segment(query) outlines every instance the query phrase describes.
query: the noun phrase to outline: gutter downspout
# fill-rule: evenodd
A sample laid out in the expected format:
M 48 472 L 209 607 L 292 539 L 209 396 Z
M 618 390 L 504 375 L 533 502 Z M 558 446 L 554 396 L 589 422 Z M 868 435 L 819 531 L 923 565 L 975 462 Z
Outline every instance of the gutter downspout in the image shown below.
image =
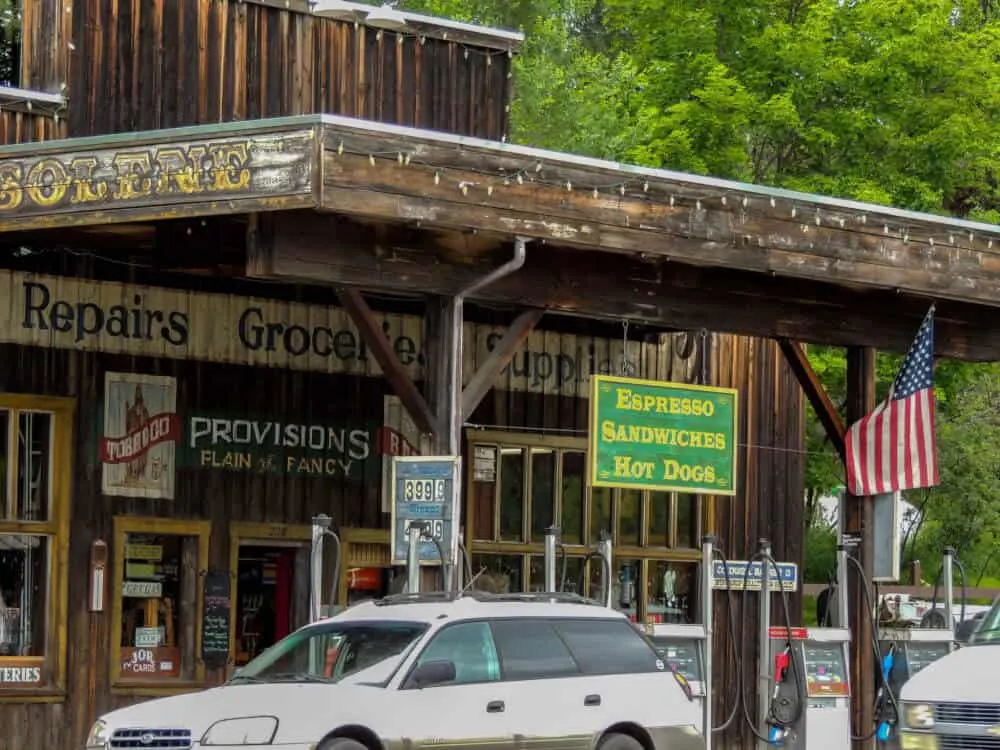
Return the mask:
M 453 299 L 452 328 L 452 339 L 456 349 L 449 363 L 449 398 L 451 423 L 448 430 L 448 452 L 452 455 L 459 455 L 461 446 L 461 431 L 463 420 L 461 411 L 462 375 L 462 352 L 464 344 L 464 300 L 471 294 L 522 268 L 526 259 L 526 246 L 530 239 L 523 237 L 515 237 L 514 257 L 456 294 Z
M 531 239 L 519 236 L 515 238 L 513 258 L 458 292 L 452 299 L 450 323 L 452 327 L 450 339 L 454 347 L 449 359 L 448 402 L 449 407 L 445 423 L 440 426 L 447 430 L 447 454 L 454 456 L 461 455 L 461 431 L 463 423 L 462 404 L 463 373 L 462 366 L 464 343 L 464 301 L 467 296 L 522 268 L 526 259 L 526 245 Z M 467 582 L 461 581 L 463 568 L 456 564 L 458 557 L 458 532 L 456 528 L 450 547 L 452 576 L 450 575 L 452 591 L 461 591 Z M 453 518 L 459 519 L 461 507 L 461 482 L 454 482 Z

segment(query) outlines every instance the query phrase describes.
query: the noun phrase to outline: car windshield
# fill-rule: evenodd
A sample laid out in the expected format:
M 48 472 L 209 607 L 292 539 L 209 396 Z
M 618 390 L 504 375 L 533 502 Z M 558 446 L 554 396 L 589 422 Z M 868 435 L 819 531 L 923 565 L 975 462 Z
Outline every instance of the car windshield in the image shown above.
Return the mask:
M 1000 643 L 1000 599 L 994 602 L 992 607 L 982 620 L 980 624 L 969 637 L 968 645 L 978 645 L 995 644 Z
M 231 683 L 288 682 L 321 682 L 334 683 L 379 665 L 397 664 L 401 656 L 427 631 L 427 624 L 410 622 L 330 622 L 298 630 L 271 647 L 250 662 L 232 678 Z M 379 680 L 388 679 L 392 672 L 379 669 L 371 672 L 379 675 Z

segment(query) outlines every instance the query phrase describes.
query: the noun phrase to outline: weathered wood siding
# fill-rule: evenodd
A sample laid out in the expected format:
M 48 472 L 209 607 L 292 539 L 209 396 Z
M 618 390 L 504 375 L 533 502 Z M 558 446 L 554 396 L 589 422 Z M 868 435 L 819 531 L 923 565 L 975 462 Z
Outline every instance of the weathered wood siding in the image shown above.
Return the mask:
M 91 542 L 100 538 L 112 543 L 112 517 L 118 514 L 212 520 L 209 567 L 225 571 L 229 565 L 231 521 L 306 523 L 318 512 L 330 513 L 341 526 L 385 528 L 387 520 L 380 507 L 381 473 L 367 473 L 358 481 L 183 468 L 178 472 L 174 500 L 144 500 L 103 496 L 96 441 L 102 425 L 105 372 L 169 375 L 177 378 L 177 409 L 182 419 L 200 411 L 313 423 L 336 423 L 347 427 L 382 424 L 386 386 L 371 370 L 324 372 L 195 360 L 29 346 L 22 343 L 0 343 L 0 382 L 4 391 L 72 397 L 77 400 L 70 556 L 67 699 L 64 703 L 24 704 L 0 701 L 0 725 L 13 728 L 0 741 L 0 750 L 45 750 L 81 746 L 90 723 L 99 713 L 147 699 L 134 693 L 112 691 L 109 672 L 112 608 L 95 615 L 87 611 L 88 567 Z M 731 558 L 745 558 L 761 535 L 773 538 L 775 558 L 801 562 L 801 541 L 787 530 L 801 527 L 803 464 L 801 450 L 803 406 L 798 387 L 773 344 L 755 339 L 714 336 L 706 370 L 710 382 L 740 388 L 742 408 L 741 469 L 737 498 L 716 501 L 717 529 Z M 587 402 L 576 380 L 556 388 L 546 373 L 567 373 L 568 360 L 620 372 L 622 340 L 589 336 L 563 337 L 547 331 L 536 331 L 503 378 L 504 389 L 491 392 L 468 421 L 474 424 L 582 436 L 587 430 Z M 641 344 L 633 338 L 627 354 L 631 374 L 649 378 L 685 380 L 701 377 L 698 351 L 675 340 L 650 338 Z M 716 659 L 718 684 L 730 684 L 724 602 L 718 596 Z M 470 351 L 483 352 L 489 347 L 484 339 L 502 328 L 483 325 L 467 328 Z M 748 657 L 754 650 L 751 607 L 742 641 Z M 48 263 L 44 270 L 83 273 L 88 270 L 75 257 L 61 270 Z M 67 280 L 64 292 L 78 291 L 79 282 Z
M 70 556 L 67 702 L 47 705 L 0 702 L 0 722 L 6 729 L 0 747 L 16 750 L 81 747 L 91 722 L 99 714 L 143 699 L 127 692 L 112 694 L 109 678 L 111 609 L 92 615 L 87 609 L 90 544 L 97 539 L 108 541 L 114 566 L 112 516 L 118 514 L 212 520 L 209 567 L 220 570 L 229 570 L 229 522 L 236 521 L 306 523 L 319 512 L 330 514 L 343 526 L 384 527 L 378 502 L 382 472 L 373 472 L 370 479 L 349 482 L 339 479 L 275 476 L 211 469 L 178 470 L 174 501 L 103 497 L 96 440 L 102 425 L 105 371 L 169 375 L 177 378 L 178 410 L 182 417 L 193 412 L 247 414 L 305 423 L 334 423 L 348 426 L 382 422 L 384 385 L 383 380 L 161 359 L 131 357 L 0 344 L 3 389 L 10 392 L 67 396 L 78 399 Z M 209 681 L 222 675 L 209 672 Z
M 739 389 L 741 396 L 739 474 L 736 498 L 717 498 L 715 530 L 727 559 L 745 560 L 758 551 L 760 538 L 770 539 L 774 560 L 803 564 L 805 452 L 805 405 L 801 389 L 775 342 L 765 339 L 718 335 L 713 337 L 713 384 Z M 736 675 L 730 651 L 729 618 L 729 599 L 722 591 L 715 595 L 714 671 L 716 690 L 714 712 L 718 724 L 730 711 Z M 737 645 L 745 659 L 743 677 L 747 696 L 754 696 L 753 678 L 757 649 L 757 596 L 734 593 L 731 598 L 736 614 Z M 723 748 L 752 748 L 756 743 L 743 721 L 738 719 L 724 737 L 716 740 Z M 794 626 L 801 623 L 802 595 L 788 595 L 789 615 Z M 778 596 L 772 598 L 772 624 L 784 625 L 784 609 Z
M 21 88 L 49 93 L 60 93 L 67 78 L 70 62 L 73 0 L 29 0 L 22 3 L 23 12 L 22 19 L 23 36 L 22 56 L 23 62 Z
M 70 134 L 76 136 L 132 131 L 310 113 L 330 113 L 499 140 L 506 133 L 509 59 L 503 51 L 470 49 L 459 41 L 388 32 L 310 15 L 291 3 L 292 9 L 235 0 L 73 0 L 73 50 L 69 76 L 71 98 Z
M 65 119 L 57 119 L 50 115 L 27 112 L 23 105 L 15 108 L 4 106 L 0 101 L 0 145 L 48 141 L 66 137 L 67 129 L 67 123 Z

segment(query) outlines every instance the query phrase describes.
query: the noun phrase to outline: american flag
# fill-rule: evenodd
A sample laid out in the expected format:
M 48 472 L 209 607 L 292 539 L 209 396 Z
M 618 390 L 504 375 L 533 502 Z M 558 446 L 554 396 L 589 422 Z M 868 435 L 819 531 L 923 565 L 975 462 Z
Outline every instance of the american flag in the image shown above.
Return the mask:
M 933 486 L 939 483 L 935 435 L 935 400 L 933 384 L 934 326 L 934 309 L 933 305 L 926 316 L 891 388 L 888 398 L 872 412 L 851 426 L 845 440 L 848 489 L 853 496 L 867 496 Z

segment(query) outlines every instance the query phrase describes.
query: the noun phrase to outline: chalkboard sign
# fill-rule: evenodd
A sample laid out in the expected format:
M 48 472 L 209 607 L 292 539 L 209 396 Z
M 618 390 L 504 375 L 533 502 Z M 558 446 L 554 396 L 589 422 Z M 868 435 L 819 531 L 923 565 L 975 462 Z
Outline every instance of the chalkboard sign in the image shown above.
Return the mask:
M 230 577 L 226 572 L 210 571 L 204 576 L 202 631 L 201 636 L 201 646 L 202 660 L 209 669 L 223 668 L 229 661 L 231 605 L 230 596 Z

